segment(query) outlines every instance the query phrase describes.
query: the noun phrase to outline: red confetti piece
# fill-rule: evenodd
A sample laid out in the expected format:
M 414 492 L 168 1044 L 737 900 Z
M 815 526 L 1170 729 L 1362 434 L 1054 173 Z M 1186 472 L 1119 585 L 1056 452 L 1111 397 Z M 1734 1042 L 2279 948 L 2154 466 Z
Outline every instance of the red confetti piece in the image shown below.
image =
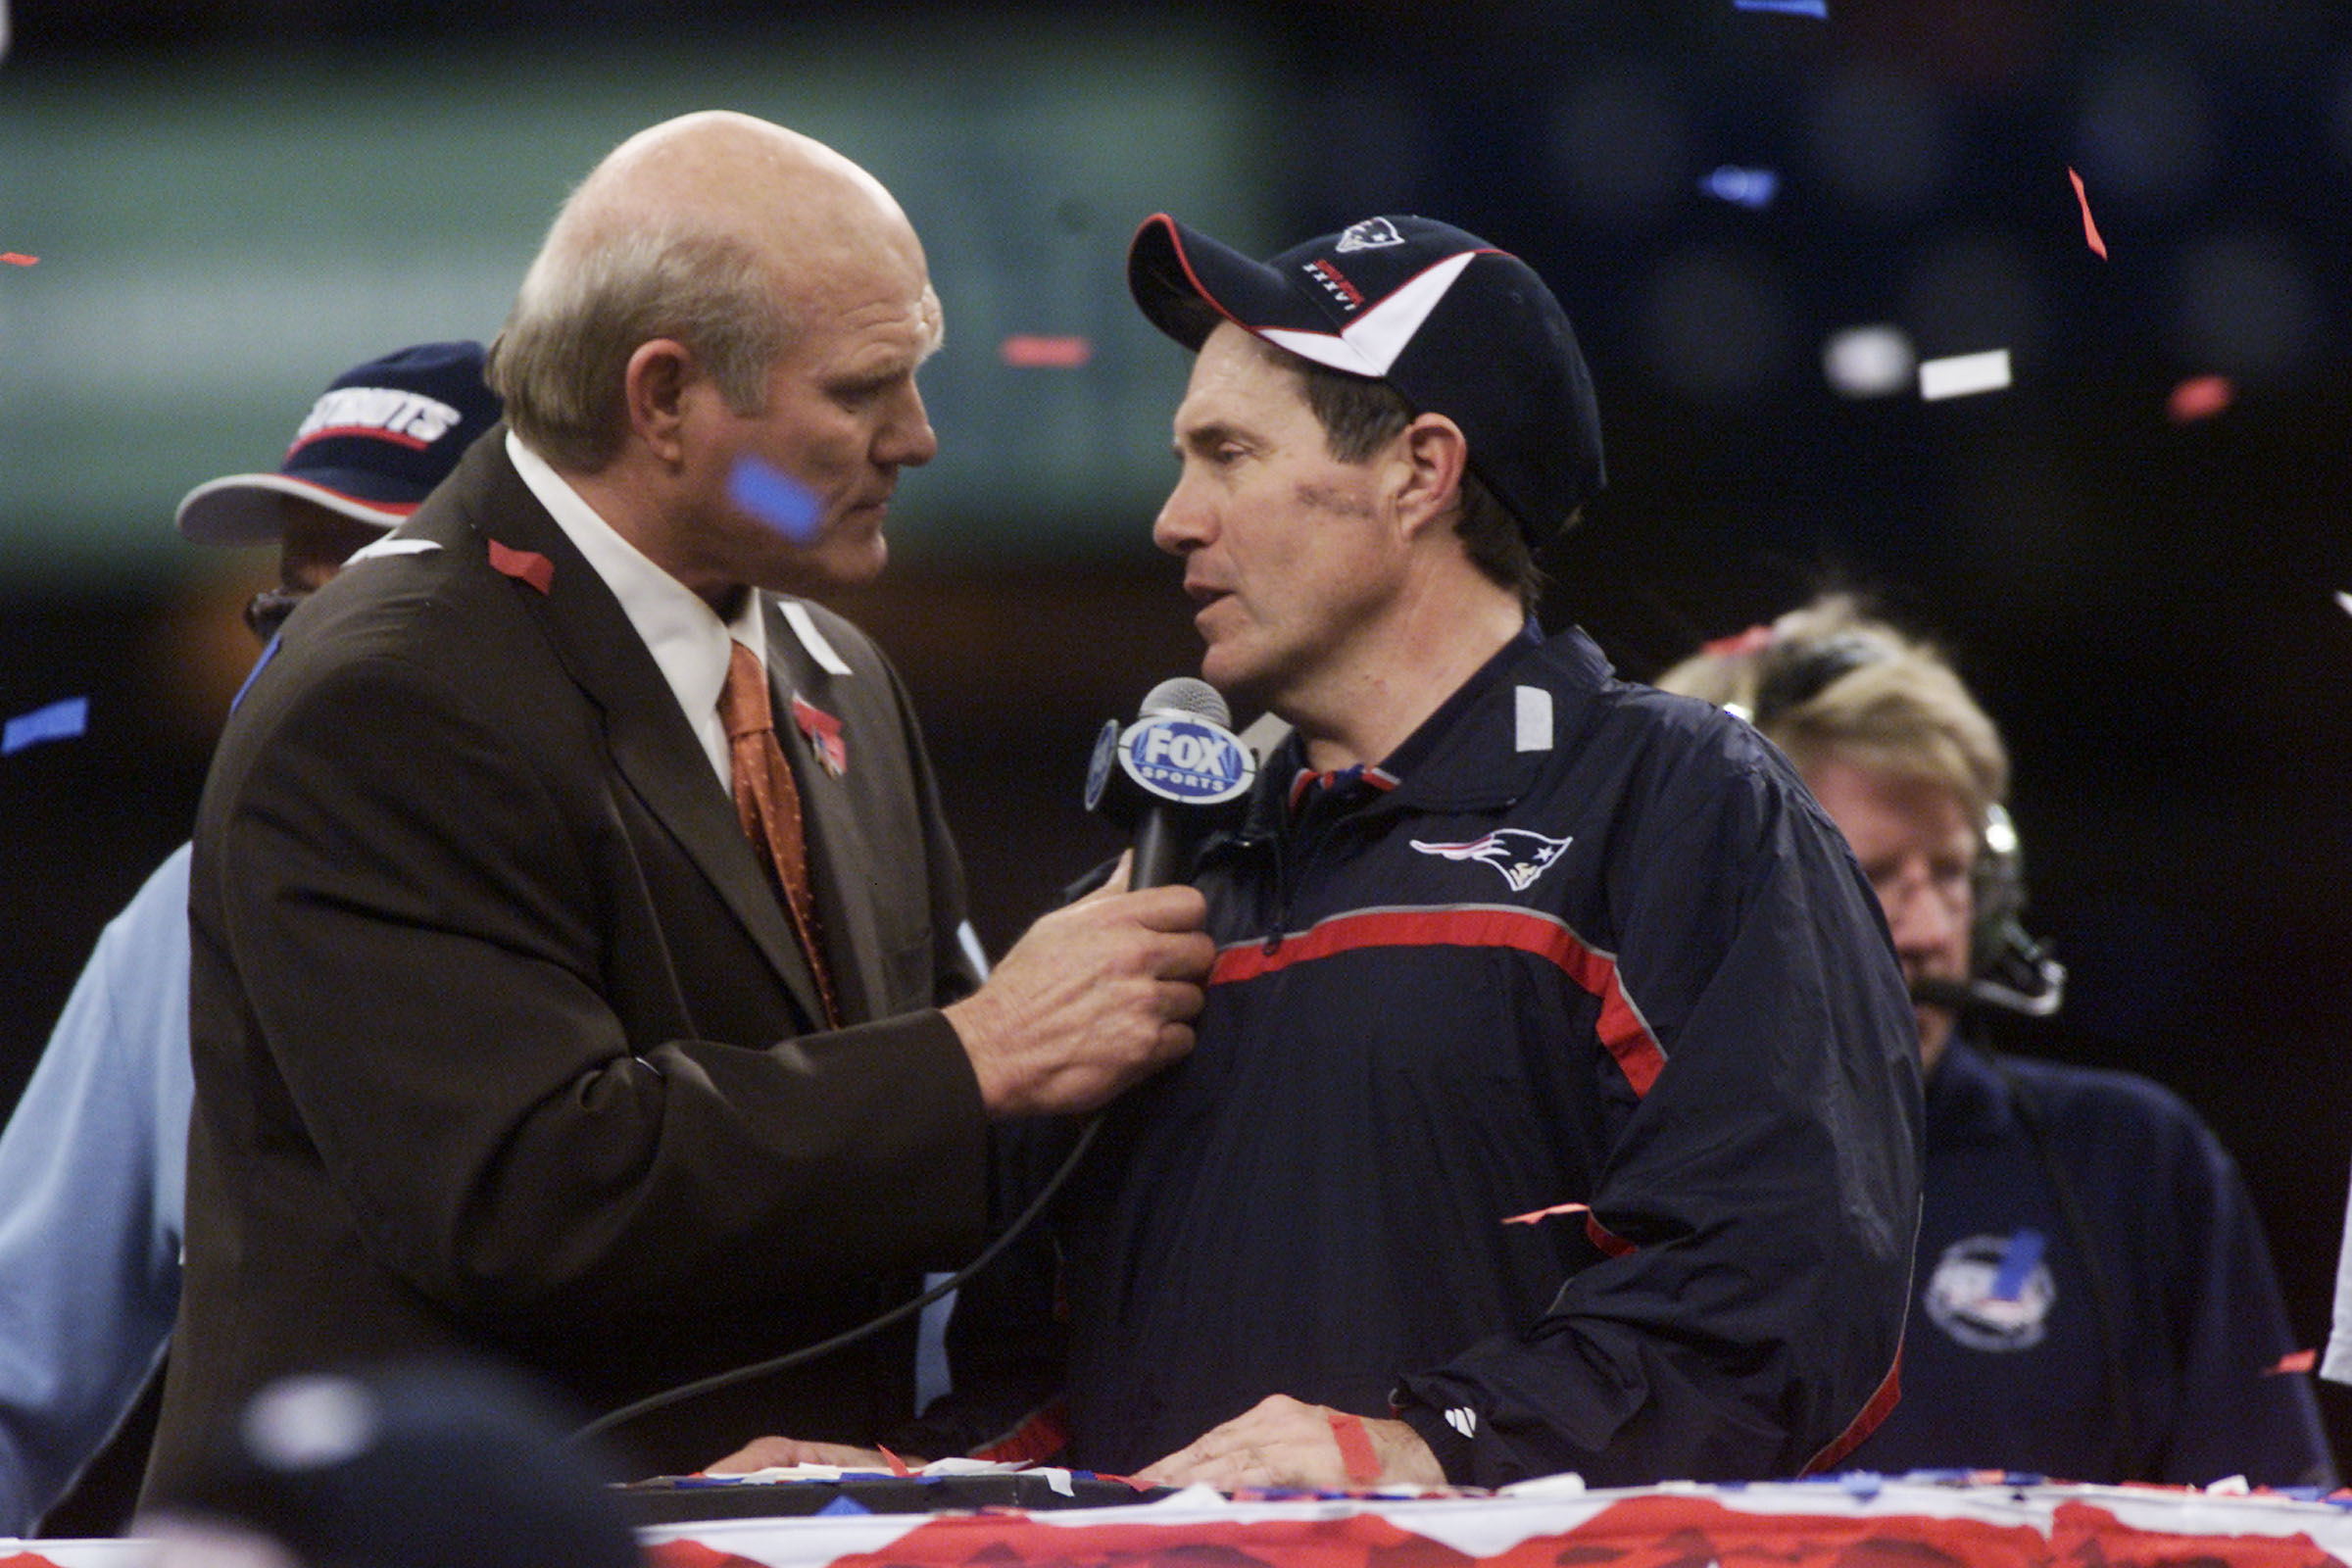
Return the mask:
M 1079 368 L 1090 363 L 1093 351 L 1091 341 L 1081 336 L 1056 336 L 1026 334 L 1016 334 L 1005 337 L 1001 346 L 1001 357 L 1006 366 L 1028 368 Z
M 1328 1412 L 1328 1419 L 1349 1482 L 1359 1485 L 1368 1485 L 1380 1479 L 1383 1468 L 1362 1419 L 1350 1413 L 1333 1410 Z
M 2087 202 L 2084 184 L 2079 173 L 2070 167 L 2068 172 L 2080 205 L 2086 238 L 2089 248 L 2104 261 L 2108 258 L 2108 251 L 2092 218 Z
M 910 1476 L 915 1473 L 903 1458 L 888 1448 L 877 1445 L 878 1450 L 888 1462 L 893 1476 L 904 1477 Z
M 2184 423 L 2211 416 L 2229 408 L 2234 399 L 2234 386 L 2228 377 L 2209 374 L 2184 379 L 2174 388 L 2168 400 L 2168 414 L 2174 422 Z
M 1703 642 L 1700 650 L 1703 655 L 1716 658 L 1733 658 L 1748 656 L 1760 652 L 1771 644 L 1774 632 L 1769 624 L 1753 624 L 1739 633 Z
M 486 542 L 488 561 L 493 568 L 511 577 L 527 583 L 543 595 L 551 591 L 553 564 L 547 557 L 531 552 L 516 550 L 493 539 Z
M 13 252 L 0 253 L 0 263 L 27 267 L 37 265 L 38 257 Z
M 1582 1202 L 1565 1202 L 1518 1215 L 1506 1217 L 1500 1222 L 1506 1224 L 1532 1224 L 1549 1216 L 1566 1213 L 1581 1212 L 1590 1213 L 1590 1205 Z
M 2286 1353 L 2274 1365 L 2266 1369 L 2264 1375 L 2269 1376 L 2311 1372 L 2317 1364 L 2318 1352 L 2310 1348 Z

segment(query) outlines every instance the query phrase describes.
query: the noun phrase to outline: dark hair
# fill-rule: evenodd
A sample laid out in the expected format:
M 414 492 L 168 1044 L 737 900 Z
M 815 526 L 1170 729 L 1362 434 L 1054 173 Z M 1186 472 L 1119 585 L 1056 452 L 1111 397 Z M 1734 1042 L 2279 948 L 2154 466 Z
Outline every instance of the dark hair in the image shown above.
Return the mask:
M 1269 350 L 1301 378 L 1305 398 L 1324 429 L 1328 453 L 1341 462 L 1361 464 L 1392 441 L 1409 424 L 1416 411 L 1390 383 L 1334 370 L 1268 345 Z M 1504 507 L 1475 470 L 1465 466 L 1459 487 L 1461 509 L 1454 525 L 1470 561 L 1493 582 L 1516 592 L 1523 609 L 1532 614 L 1546 583 L 1517 518 Z

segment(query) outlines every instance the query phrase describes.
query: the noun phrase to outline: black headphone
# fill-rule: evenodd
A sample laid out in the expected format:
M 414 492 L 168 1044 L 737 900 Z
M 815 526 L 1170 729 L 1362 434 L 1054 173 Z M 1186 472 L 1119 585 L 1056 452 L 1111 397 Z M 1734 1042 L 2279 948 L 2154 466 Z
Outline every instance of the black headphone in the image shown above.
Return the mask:
M 1978 850 L 1972 872 L 1972 974 L 1967 984 L 1923 977 L 1913 988 L 1914 1001 L 1962 1009 L 1986 1009 L 2035 1018 L 2053 1015 L 2061 1004 L 2066 972 L 2045 944 L 2032 936 L 2021 922 L 2026 897 L 2022 845 L 2009 812 L 1996 801 L 1987 806 L 1978 830 Z M 1809 701 L 1854 669 L 1893 657 L 1886 642 L 1859 631 L 1842 631 L 1817 641 L 1790 645 L 1770 644 L 1759 657 L 1755 693 L 1745 716 L 1759 729 Z

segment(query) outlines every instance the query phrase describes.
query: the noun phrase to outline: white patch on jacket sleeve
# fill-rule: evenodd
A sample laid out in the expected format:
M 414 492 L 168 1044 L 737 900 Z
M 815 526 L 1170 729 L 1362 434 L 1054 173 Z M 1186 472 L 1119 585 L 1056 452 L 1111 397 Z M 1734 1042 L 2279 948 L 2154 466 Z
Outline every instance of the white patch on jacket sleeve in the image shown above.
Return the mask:
M 1554 746 L 1553 704 L 1551 693 L 1541 688 L 1523 685 L 1516 688 L 1516 750 L 1520 753 L 1550 751 Z
M 364 547 L 346 558 L 344 564 L 345 567 L 370 560 L 439 551 L 443 547 L 434 540 L 407 537 L 393 537 L 388 535 Z
M 846 676 L 852 673 L 851 668 L 817 628 L 806 606 L 798 601 L 784 600 L 781 608 L 787 621 L 812 659 L 828 673 Z
M 1445 1411 L 1445 1420 L 1465 1439 L 1476 1438 L 1477 1417 L 1475 1410 L 1469 1407 L 1454 1407 Z

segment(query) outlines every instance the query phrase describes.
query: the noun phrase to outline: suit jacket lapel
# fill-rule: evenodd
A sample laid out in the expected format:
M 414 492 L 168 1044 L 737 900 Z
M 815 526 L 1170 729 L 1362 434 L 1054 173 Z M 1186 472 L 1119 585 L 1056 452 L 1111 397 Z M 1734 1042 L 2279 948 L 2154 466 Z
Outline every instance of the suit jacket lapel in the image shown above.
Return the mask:
M 794 718 L 794 698 L 822 685 L 816 661 L 783 615 L 775 596 L 762 593 L 772 704 L 778 716 L 777 735 L 799 785 L 804 827 L 828 962 L 844 1023 L 865 1022 L 876 1016 L 876 999 L 886 995 L 879 934 L 872 930 L 870 906 L 844 896 L 871 856 L 860 848 L 862 833 L 847 793 L 816 760 L 810 740 Z
M 531 586 L 517 593 L 575 682 L 603 712 L 609 748 L 616 770 L 710 881 L 789 989 L 808 1028 L 822 1028 L 823 1007 L 811 971 L 760 859 L 741 829 L 726 788 L 717 781 L 671 690 L 612 591 L 529 490 L 505 454 L 503 423 L 475 444 L 464 462 L 456 518 L 497 549 L 488 552 L 499 569 Z

